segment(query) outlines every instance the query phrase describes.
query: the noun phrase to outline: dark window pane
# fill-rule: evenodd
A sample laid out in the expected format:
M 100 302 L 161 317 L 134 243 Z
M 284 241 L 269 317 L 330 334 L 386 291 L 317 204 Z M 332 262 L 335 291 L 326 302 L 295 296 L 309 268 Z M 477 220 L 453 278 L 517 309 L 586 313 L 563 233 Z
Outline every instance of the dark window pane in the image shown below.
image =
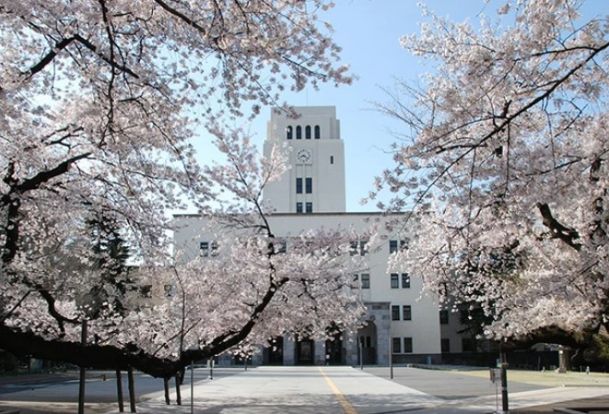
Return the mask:
M 302 139 L 302 128 L 301 126 L 297 126 L 296 129 L 296 139 Z
M 361 283 L 362 289 L 370 289 L 370 275 L 368 274 L 361 274 Z
M 330 164 L 334 164 L 334 156 L 330 156 Z
M 469 318 L 469 313 L 466 309 L 462 309 L 459 311 L 459 315 L 460 323 L 464 324 L 468 322 Z
M 287 129 L 287 139 L 290 139 L 291 140 L 293 136 L 293 128 L 292 126 L 288 126 Z
M 302 194 L 303 192 L 303 183 L 302 178 L 296 178 L 296 193 L 298 194 Z
M 301 202 L 297 202 L 296 205 L 296 212 L 299 213 L 303 213 L 303 203 Z
M 201 256 L 206 257 L 210 256 L 209 255 L 209 243 L 207 242 L 200 242 L 200 244 Z
M 392 320 L 396 321 L 400 320 L 400 307 L 397 305 L 392 305 Z
M 311 128 L 308 124 L 305 128 L 305 138 L 307 139 L 311 139 Z
M 317 124 L 314 128 L 315 139 L 320 139 L 320 126 L 318 125 Z
M 404 340 L 404 353 L 412 353 L 413 351 L 413 341 L 412 337 L 405 337 Z
M 307 202 L 306 205 L 306 213 L 312 213 L 313 211 L 313 203 L 309 202 Z
M 390 285 L 392 289 L 397 289 L 399 286 L 399 275 L 396 273 L 392 273 L 390 276 Z
M 392 338 L 392 352 L 395 353 L 401 353 L 401 340 L 398 336 L 398 338 Z
M 403 320 L 410 320 L 412 319 L 412 315 L 411 306 L 409 305 L 404 305 L 403 308 Z
M 312 182 L 312 178 L 308 177 L 305 180 L 305 191 L 307 194 L 311 194 L 313 185 Z
M 403 273 L 401 274 L 402 282 L 402 288 L 410 288 L 410 277 L 407 273 Z
M 440 310 L 439 314 L 440 318 L 440 323 L 445 325 L 449 323 L 449 314 L 448 310 Z
M 398 250 L 398 241 L 396 240 L 390 240 L 389 243 L 389 253 L 396 253 Z

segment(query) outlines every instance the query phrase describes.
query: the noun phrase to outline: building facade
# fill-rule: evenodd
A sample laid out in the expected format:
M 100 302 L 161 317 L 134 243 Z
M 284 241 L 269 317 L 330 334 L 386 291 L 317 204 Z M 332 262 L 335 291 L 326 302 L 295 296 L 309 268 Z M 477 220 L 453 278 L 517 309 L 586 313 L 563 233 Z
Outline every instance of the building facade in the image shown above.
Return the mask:
M 421 295 L 423 280 L 405 270 L 397 273 L 388 273 L 387 265 L 390 255 L 407 246 L 410 234 L 387 231 L 379 237 L 379 246 L 369 251 L 363 248 L 365 240 L 354 241 L 353 246 L 357 254 L 363 255 L 366 263 L 365 270 L 353 276 L 367 310 L 365 327 L 354 333 L 346 333 L 336 340 L 319 342 L 287 336 L 277 339 L 273 347 L 264 350 L 254 358 L 257 363 L 293 365 L 298 364 L 346 364 L 355 365 L 360 363 L 386 365 L 391 357 L 394 363 L 411 362 L 440 362 L 442 338 L 438 306 L 431 297 Z M 290 167 L 280 180 L 268 184 L 264 192 L 264 201 L 275 209 L 269 219 L 275 235 L 287 240 L 311 229 L 351 229 L 363 234 L 372 222 L 378 222 L 380 230 L 384 228 L 383 221 L 392 219 L 379 213 L 350 213 L 346 211 L 344 145 L 340 132 L 340 124 L 334 106 L 320 107 L 295 107 L 299 117 L 293 118 L 274 110 L 267 126 L 267 135 L 263 152 L 267 157 L 274 145 L 286 143 L 290 149 L 289 156 Z M 201 253 L 200 249 L 209 250 L 213 244 L 213 231 L 204 217 L 189 215 L 176 215 L 175 245 L 189 258 Z

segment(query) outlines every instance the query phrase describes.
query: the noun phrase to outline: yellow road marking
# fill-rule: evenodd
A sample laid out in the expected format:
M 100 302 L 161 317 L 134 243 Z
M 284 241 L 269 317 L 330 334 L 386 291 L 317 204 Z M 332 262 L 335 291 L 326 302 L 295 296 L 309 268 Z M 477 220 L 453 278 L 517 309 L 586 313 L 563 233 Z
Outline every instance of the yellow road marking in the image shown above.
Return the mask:
M 350 404 L 344 395 L 335 384 L 325 373 L 321 367 L 317 367 L 324 378 L 330 389 L 331 389 L 342 408 L 345 414 L 358 414 L 354 407 Z

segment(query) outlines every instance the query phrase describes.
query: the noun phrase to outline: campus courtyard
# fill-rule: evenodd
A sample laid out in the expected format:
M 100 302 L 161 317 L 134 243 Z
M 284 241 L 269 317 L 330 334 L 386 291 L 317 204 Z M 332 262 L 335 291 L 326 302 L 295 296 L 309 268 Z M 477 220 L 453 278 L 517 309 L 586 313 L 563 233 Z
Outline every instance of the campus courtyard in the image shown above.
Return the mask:
M 331 414 L 467 413 L 491 413 L 501 406 L 498 387 L 489 380 L 488 370 L 463 368 L 424 369 L 395 366 L 393 381 L 388 367 L 366 367 L 362 369 L 345 366 L 284 366 L 278 367 L 264 366 L 245 369 L 241 367 L 215 369 L 211 380 L 208 368 L 196 368 L 192 376 L 194 395 L 192 411 L 196 413 L 239 414 L 312 413 Z M 555 412 L 557 408 L 569 408 L 609 406 L 609 374 L 566 373 L 523 371 L 509 371 L 510 410 L 519 413 Z M 42 377 L 6 377 L 0 380 L 0 410 L 18 409 L 21 414 L 60 413 L 76 412 L 78 385 L 77 377 L 65 374 Z M 175 389 L 172 389 L 170 406 L 165 405 L 162 380 L 143 375 L 136 375 L 137 413 L 191 413 L 191 372 L 187 371 L 184 383 L 181 388 L 182 406 L 175 405 Z M 117 413 L 118 407 L 115 401 L 116 383 L 111 373 L 90 372 L 86 385 L 86 413 Z M 129 412 L 129 405 L 125 400 L 125 411 Z M 122 382 L 127 397 L 126 381 Z M 595 410 L 595 414 L 609 411 Z

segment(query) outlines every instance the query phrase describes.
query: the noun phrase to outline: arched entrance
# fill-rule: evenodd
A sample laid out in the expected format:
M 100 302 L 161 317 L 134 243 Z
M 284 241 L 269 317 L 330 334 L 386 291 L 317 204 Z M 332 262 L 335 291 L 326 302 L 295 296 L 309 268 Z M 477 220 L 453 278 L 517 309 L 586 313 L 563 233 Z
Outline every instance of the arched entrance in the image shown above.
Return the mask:
M 366 325 L 358 331 L 358 364 L 363 360 L 363 364 L 377 364 L 377 329 L 376 324 L 372 321 L 367 321 Z M 361 354 L 361 360 L 359 359 Z
M 345 360 L 343 347 L 342 334 L 338 333 L 332 338 L 325 341 L 326 364 L 331 365 L 345 365 Z

